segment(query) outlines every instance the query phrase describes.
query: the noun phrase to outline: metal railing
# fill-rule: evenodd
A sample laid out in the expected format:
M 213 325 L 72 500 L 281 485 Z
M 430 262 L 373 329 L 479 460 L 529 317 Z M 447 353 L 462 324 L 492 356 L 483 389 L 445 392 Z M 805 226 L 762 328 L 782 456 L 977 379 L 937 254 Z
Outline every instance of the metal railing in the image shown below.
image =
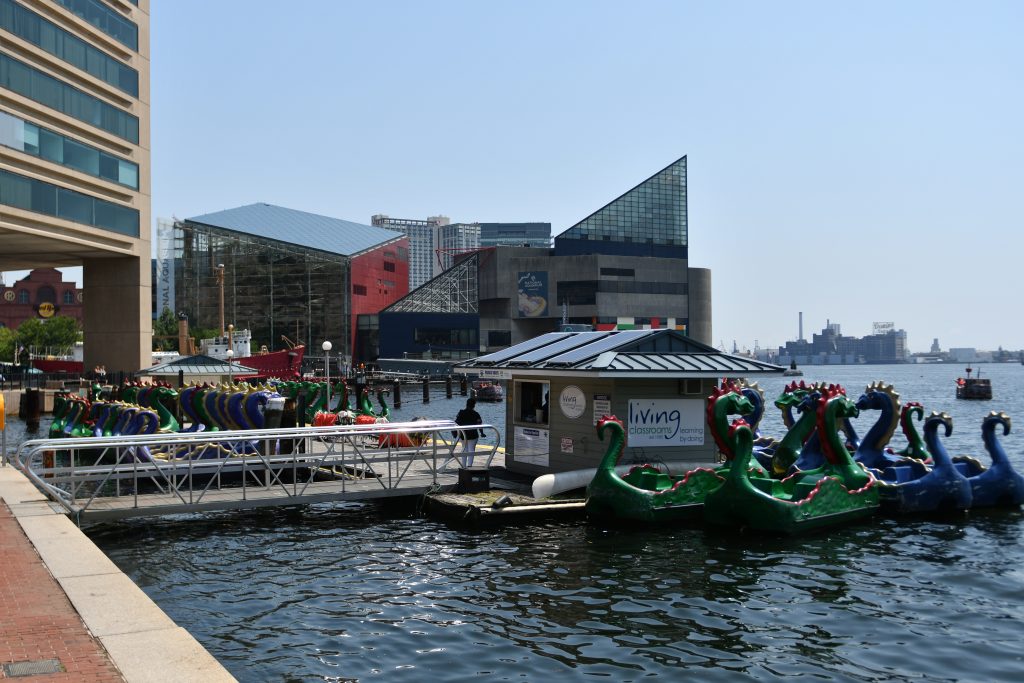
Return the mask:
M 460 427 L 448 419 L 413 422 L 187 433 L 183 432 L 133 436 L 37 439 L 23 442 L 10 459 L 48 497 L 78 519 L 91 516 L 108 518 L 273 505 L 293 505 L 328 500 L 357 499 L 417 494 L 423 488 L 437 488 L 441 477 L 451 481 L 458 455 L 452 432 Z M 500 432 L 493 425 L 476 425 L 487 441 L 474 456 L 489 467 L 500 445 Z

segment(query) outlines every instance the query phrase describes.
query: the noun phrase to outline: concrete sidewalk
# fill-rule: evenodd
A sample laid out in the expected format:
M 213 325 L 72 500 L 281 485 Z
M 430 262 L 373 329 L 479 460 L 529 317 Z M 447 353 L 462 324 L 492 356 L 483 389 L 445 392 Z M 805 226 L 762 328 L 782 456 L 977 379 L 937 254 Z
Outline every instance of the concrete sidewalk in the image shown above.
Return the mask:
M 196 681 L 204 683 L 236 680 L 186 631 L 176 625 L 65 516 L 54 509 L 22 473 L 11 466 L 0 466 L 0 679 L 13 676 L 23 681 L 121 681 L 147 683 Z

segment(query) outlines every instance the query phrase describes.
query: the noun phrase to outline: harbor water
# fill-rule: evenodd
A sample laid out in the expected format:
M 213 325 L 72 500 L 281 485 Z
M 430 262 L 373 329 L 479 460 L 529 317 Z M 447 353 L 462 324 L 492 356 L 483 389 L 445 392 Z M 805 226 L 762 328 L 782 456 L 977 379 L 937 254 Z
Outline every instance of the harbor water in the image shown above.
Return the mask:
M 86 529 L 95 542 L 159 605 L 242 681 L 603 680 L 771 680 L 791 676 L 844 681 L 1017 681 L 1024 675 L 1024 515 L 1018 510 L 978 511 L 939 518 L 877 519 L 803 538 L 779 538 L 705 528 L 624 528 L 567 520 L 485 530 L 461 529 L 376 504 L 322 505 L 300 509 L 223 513 L 120 522 Z M 954 382 L 962 366 L 807 366 L 804 381 L 842 382 L 853 400 L 875 379 L 892 383 L 903 399 L 953 415 L 955 432 L 945 443 L 949 452 L 985 456 L 980 434 L 981 419 L 991 410 L 1003 410 L 1024 430 L 1024 366 L 981 365 L 995 388 L 993 401 L 956 401 Z M 464 397 L 405 406 L 395 418 L 455 416 Z M 1000 439 L 1019 471 L 1024 471 L 1024 437 L 1016 431 Z M 477 404 L 486 421 L 503 425 L 504 404 Z M 769 408 L 761 428 L 769 434 L 782 435 L 779 411 Z M 770 402 L 791 378 L 760 380 Z M 878 414 L 866 411 L 854 424 L 863 436 Z

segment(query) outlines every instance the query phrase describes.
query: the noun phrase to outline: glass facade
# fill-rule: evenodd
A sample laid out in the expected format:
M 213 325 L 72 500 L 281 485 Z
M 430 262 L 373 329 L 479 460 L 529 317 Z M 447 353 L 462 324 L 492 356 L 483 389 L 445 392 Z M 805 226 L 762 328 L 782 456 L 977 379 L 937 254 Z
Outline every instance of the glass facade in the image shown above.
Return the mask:
M 323 340 L 333 340 L 335 353 L 349 353 L 350 325 L 350 271 L 348 258 L 289 243 L 231 231 L 189 221 L 179 221 L 173 225 L 173 252 L 176 313 L 186 313 L 192 328 L 217 328 L 219 324 L 219 291 L 216 281 L 217 264 L 225 265 L 225 319 L 239 329 L 251 330 L 253 349 L 265 345 L 270 349 L 282 348 L 282 336 L 318 351 Z
M 136 24 L 127 19 L 116 11 L 99 0 L 55 0 L 58 4 L 134 51 L 138 51 L 138 29 Z
M 683 157 L 576 224 L 555 238 L 556 254 L 602 253 L 628 255 L 646 255 L 676 258 L 685 258 L 688 244 L 687 209 L 686 157 Z
M 139 176 L 138 165 L 62 135 L 0 111 L 0 144 L 67 167 L 121 184 L 138 190 Z
M 4 53 L 0 53 L 0 86 L 60 112 L 134 143 L 139 143 L 139 122 L 138 118 L 57 79 Z
M 6 171 L 0 170 L 0 204 L 52 216 L 134 237 L 139 237 L 140 216 L 137 210 L 44 182 Z
M 20 38 L 39 47 L 71 65 L 113 86 L 134 97 L 138 96 L 139 83 L 138 72 L 12 0 L 0 0 L 0 27 L 9 31 Z

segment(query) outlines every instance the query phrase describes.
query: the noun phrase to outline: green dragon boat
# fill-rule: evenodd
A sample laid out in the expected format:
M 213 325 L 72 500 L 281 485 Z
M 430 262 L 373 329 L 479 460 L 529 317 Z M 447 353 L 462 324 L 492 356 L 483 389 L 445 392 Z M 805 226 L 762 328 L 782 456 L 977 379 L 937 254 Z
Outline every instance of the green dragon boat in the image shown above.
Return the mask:
M 622 422 L 613 416 L 604 416 L 597 425 L 598 437 L 603 440 L 606 431 L 612 431 L 609 446 L 587 490 L 586 505 L 587 514 L 592 518 L 653 522 L 663 522 L 700 519 L 704 501 L 708 494 L 722 485 L 729 470 L 734 466 L 733 447 L 720 437 L 729 414 L 747 414 L 753 410 L 753 405 L 733 383 L 723 383 L 722 388 L 716 388 L 708 400 L 707 419 L 719 448 L 727 462 L 715 469 L 699 467 L 678 476 L 667 474 L 649 464 L 637 465 L 621 476 L 616 471 L 616 466 L 624 451 L 625 437 Z M 751 476 L 766 476 L 762 468 L 749 462 L 744 466 L 752 468 Z
M 822 449 L 826 459 L 825 465 L 818 469 L 799 472 L 781 481 L 767 478 L 751 477 L 747 467 L 753 454 L 753 434 L 749 426 L 741 419 L 734 422 L 730 430 L 730 439 L 735 452 L 735 459 L 721 486 L 708 493 L 704 501 L 704 517 L 711 523 L 785 534 L 795 534 L 837 525 L 872 515 L 879 508 L 879 488 L 873 475 L 856 464 L 837 433 L 837 421 L 857 415 L 859 409 L 837 388 L 831 388 L 821 393 L 816 411 L 818 432 L 822 435 Z

